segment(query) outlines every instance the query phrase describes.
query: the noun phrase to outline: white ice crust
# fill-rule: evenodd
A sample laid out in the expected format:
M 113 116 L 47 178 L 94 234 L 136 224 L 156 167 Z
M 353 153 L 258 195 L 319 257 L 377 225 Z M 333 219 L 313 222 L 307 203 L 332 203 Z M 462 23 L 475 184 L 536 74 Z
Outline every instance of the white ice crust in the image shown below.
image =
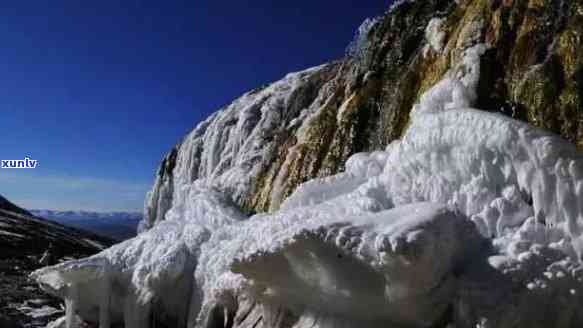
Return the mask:
M 206 183 L 208 187 L 216 187 L 228 193 L 233 200 L 245 199 L 253 190 L 255 180 L 263 165 L 270 160 L 275 147 L 274 140 L 278 132 L 287 130 L 287 124 L 301 126 L 316 109 L 308 108 L 297 108 L 298 104 L 294 103 L 294 97 L 301 93 L 301 89 L 311 83 L 316 84 L 320 70 L 326 69 L 329 65 L 323 65 L 287 75 L 283 79 L 267 86 L 247 93 L 217 112 L 201 123 L 177 146 L 177 152 L 172 177 L 158 176 L 153 190 L 148 193 L 145 206 L 145 214 L 139 230 L 144 231 L 166 219 L 170 208 L 180 215 L 182 211 L 176 200 L 184 199 L 186 191 L 193 182 Z M 290 122 L 289 117 L 295 117 Z
M 462 64 L 422 97 L 411 116 L 411 124 L 403 138 L 391 144 L 383 151 L 354 155 L 347 163 L 345 172 L 335 176 L 307 182 L 285 201 L 277 212 L 246 217 L 231 203 L 231 196 L 212 188 L 213 171 L 221 167 L 218 162 L 241 150 L 260 157 L 258 146 L 233 143 L 200 165 L 204 178 L 190 182 L 188 172 L 184 172 L 184 181 L 165 219 L 137 237 L 89 258 L 42 269 L 32 274 L 45 289 L 68 300 L 68 319 L 74 327 L 76 314 L 105 328 L 112 322 L 125 322 L 126 328 L 147 327 L 152 314 L 179 327 L 204 327 L 214 306 L 232 307 L 238 295 L 245 294 L 264 304 L 283 304 L 298 314 L 300 323 L 318 313 L 332 323 L 340 316 L 355 327 L 394 323 L 415 327 L 426 327 L 441 316 L 458 291 L 456 273 L 476 262 L 486 262 L 489 268 L 523 283 L 529 290 L 567 288 L 569 295 L 582 295 L 580 260 L 583 253 L 583 157 L 572 145 L 556 136 L 504 116 L 470 108 L 474 102 L 479 69 L 479 57 L 485 49 L 482 44 L 468 49 Z M 231 179 L 239 180 L 244 172 L 234 169 L 232 177 L 221 175 L 225 184 Z M 177 167 L 188 167 L 184 159 L 179 159 Z M 580 297 L 568 302 L 582 305 Z M 207 142 L 222 140 L 218 136 Z
M 435 52 L 439 54 L 441 53 L 444 47 L 445 43 L 446 33 L 442 29 L 443 24 L 445 19 L 436 17 L 430 20 L 426 28 L 425 33 L 425 37 L 428 44 L 431 49 Z M 424 51 L 426 52 L 429 50 L 427 49 Z

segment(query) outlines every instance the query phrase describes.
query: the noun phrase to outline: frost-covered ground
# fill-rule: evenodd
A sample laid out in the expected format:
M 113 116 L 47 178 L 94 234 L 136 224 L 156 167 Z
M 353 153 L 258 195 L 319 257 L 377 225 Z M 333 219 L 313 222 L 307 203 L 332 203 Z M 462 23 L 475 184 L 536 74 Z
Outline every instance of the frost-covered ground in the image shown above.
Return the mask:
M 233 173 L 239 178 L 248 174 L 243 164 L 225 174 L 216 163 L 199 163 L 199 170 L 217 168 L 191 183 L 185 177 L 163 219 L 148 222 L 143 233 L 90 258 L 73 261 L 40 270 L 33 274 L 45 290 L 66 300 L 68 314 L 53 327 L 75 327 L 80 319 L 106 328 L 115 323 L 124 323 L 126 328 L 147 327 L 153 322 L 178 327 L 244 327 L 251 314 L 260 311 L 265 328 L 282 307 L 294 315 L 292 323 L 270 325 L 285 327 L 378 327 L 390 325 L 412 327 L 453 324 L 457 327 L 573 327 L 583 324 L 583 316 L 578 310 L 583 304 L 581 256 L 583 252 L 583 156 L 570 144 L 551 134 L 502 116 L 472 109 L 479 77 L 479 57 L 487 48 L 479 43 L 465 50 L 464 60 L 423 97 L 412 113 L 407 134 L 382 151 L 354 155 L 348 162 L 346 172 L 327 178 L 310 181 L 299 187 L 276 212 L 248 217 L 230 200 L 245 192 L 245 184 L 224 189 Z M 261 156 L 260 145 L 231 143 L 230 153 L 244 151 L 254 159 Z M 433 48 L 440 47 L 439 25 L 436 21 L 427 33 Z M 250 299 L 263 307 L 249 310 L 242 306 Z M 213 161 L 227 160 L 217 154 L 205 157 Z M 285 81 L 297 81 L 301 74 L 288 76 Z

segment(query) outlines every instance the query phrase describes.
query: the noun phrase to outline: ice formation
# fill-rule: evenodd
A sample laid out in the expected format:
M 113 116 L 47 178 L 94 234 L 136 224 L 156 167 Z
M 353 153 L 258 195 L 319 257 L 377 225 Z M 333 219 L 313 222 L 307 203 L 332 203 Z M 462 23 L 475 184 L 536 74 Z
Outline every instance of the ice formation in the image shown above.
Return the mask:
M 140 231 L 147 230 L 157 223 L 166 219 L 166 214 L 172 207 L 176 210 L 175 199 L 183 199 L 186 195 L 184 191 L 196 180 L 207 182 L 209 186 L 218 187 L 225 191 L 235 200 L 243 199 L 252 192 L 256 178 L 265 162 L 269 162 L 276 147 L 275 138 L 279 131 L 287 131 L 288 125 L 301 124 L 317 109 L 311 108 L 304 108 L 306 101 L 301 99 L 303 88 L 317 87 L 321 83 L 319 75 L 322 71 L 329 69 L 334 65 L 323 65 L 300 72 L 288 74 L 285 78 L 266 87 L 249 92 L 198 125 L 165 160 L 165 163 L 173 163 L 173 173 L 168 176 L 160 175 L 154 189 L 147 196 L 144 220 L 140 223 Z
M 444 18 L 436 18 L 431 19 L 426 28 L 425 33 L 425 37 L 429 45 L 433 51 L 437 53 L 441 53 L 445 43 L 446 33 L 442 31 L 442 27 L 444 22 Z M 429 51 L 427 49 L 425 52 Z
M 347 50 L 348 56 L 356 57 L 364 55 L 367 50 L 368 45 L 370 44 L 368 38 L 371 30 L 380 22 L 380 18 L 367 18 L 359 27 L 353 41 L 352 41 Z
M 476 98 L 480 56 L 486 47 L 479 44 L 467 49 L 461 64 L 424 95 L 412 114 L 407 134 L 382 151 L 352 156 L 342 174 L 305 183 L 282 204 L 280 211 L 247 217 L 230 201 L 245 190 L 249 165 L 230 166 L 231 174 L 224 175 L 222 162 L 232 160 L 234 153 L 245 152 L 250 160 L 261 157 L 260 144 L 234 143 L 209 148 L 218 152 L 204 156 L 196 172 L 185 172 L 177 177 L 183 179 L 163 220 L 148 223 L 154 226 L 135 238 L 92 257 L 38 270 L 33 275 L 46 290 L 67 300 L 67 314 L 60 324 L 75 328 L 77 315 L 104 328 L 121 321 L 127 328 L 148 327 L 150 322 L 161 322 L 178 327 L 235 327 L 239 300 L 242 294 L 268 307 L 284 306 L 297 316 L 293 327 L 373 327 L 393 324 L 411 327 L 426 327 L 441 321 L 463 327 L 521 327 L 572 326 L 583 321 L 576 309 L 583 305 L 581 258 L 583 254 L 583 157 L 571 144 L 534 127 L 497 114 L 470 109 Z M 210 128 L 217 135 L 246 129 L 227 130 L 202 124 L 193 134 Z M 186 158 L 177 158 L 178 170 L 192 167 Z M 221 135 L 204 142 L 221 142 Z M 551 304 L 543 311 L 537 311 L 541 304 Z

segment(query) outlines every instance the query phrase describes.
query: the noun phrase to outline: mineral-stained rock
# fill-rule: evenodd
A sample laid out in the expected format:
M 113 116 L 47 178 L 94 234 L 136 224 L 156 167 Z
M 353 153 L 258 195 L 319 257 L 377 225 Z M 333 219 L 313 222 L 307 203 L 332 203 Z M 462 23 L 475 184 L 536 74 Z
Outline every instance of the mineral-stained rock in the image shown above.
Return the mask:
M 508 115 L 549 130 L 583 147 L 582 63 L 583 5 L 578 1 L 519 0 L 513 1 L 472 0 L 456 2 L 431 0 L 427 1 L 405 1 L 377 19 L 367 21 L 344 59 L 318 68 L 291 75 L 273 84 L 246 94 L 202 123 L 170 152 L 162 164 L 154 186 L 148 198 L 144 229 L 163 219 L 180 193 L 181 186 L 202 178 L 232 193 L 234 201 L 250 213 L 276 210 L 284 199 L 301 183 L 313 178 L 331 175 L 343 170 L 348 157 L 357 152 L 381 149 L 402 135 L 408 124 L 410 110 L 422 94 L 462 62 L 465 50 L 477 44 L 484 44 L 487 49 L 481 56 L 480 70 L 475 107 Z M 438 29 L 444 47 L 437 53 L 426 39 L 426 27 L 434 17 L 441 17 Z

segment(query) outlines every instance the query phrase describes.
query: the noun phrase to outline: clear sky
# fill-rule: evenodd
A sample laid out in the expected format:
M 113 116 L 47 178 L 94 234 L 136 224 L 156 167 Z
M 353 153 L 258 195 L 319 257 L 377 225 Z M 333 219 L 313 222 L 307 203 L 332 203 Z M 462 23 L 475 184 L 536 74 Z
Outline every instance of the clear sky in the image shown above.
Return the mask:
M 35 208 L 108 211 L 113 210 L 141 210 L 145 193 L 153 183 L 154 173 L 163 155 L 202 119 L 244 92 L 284 76 L 287 72 L 299 70 L 341 57 L 359 24 L 367 17 L 379 15 L 388 7 L 388 0 L 308 0 L 286 1 L 264 0 L 241 1 L 197 0 L 174 1 L 116 0 L 87 1 L 71 0 L 1 1 L 0 41 L 0 159 L 22 159 L 26 156 L 39 161 L 39 167 L 32 170 L 0 170 L 0 194 L 25 208 Z

